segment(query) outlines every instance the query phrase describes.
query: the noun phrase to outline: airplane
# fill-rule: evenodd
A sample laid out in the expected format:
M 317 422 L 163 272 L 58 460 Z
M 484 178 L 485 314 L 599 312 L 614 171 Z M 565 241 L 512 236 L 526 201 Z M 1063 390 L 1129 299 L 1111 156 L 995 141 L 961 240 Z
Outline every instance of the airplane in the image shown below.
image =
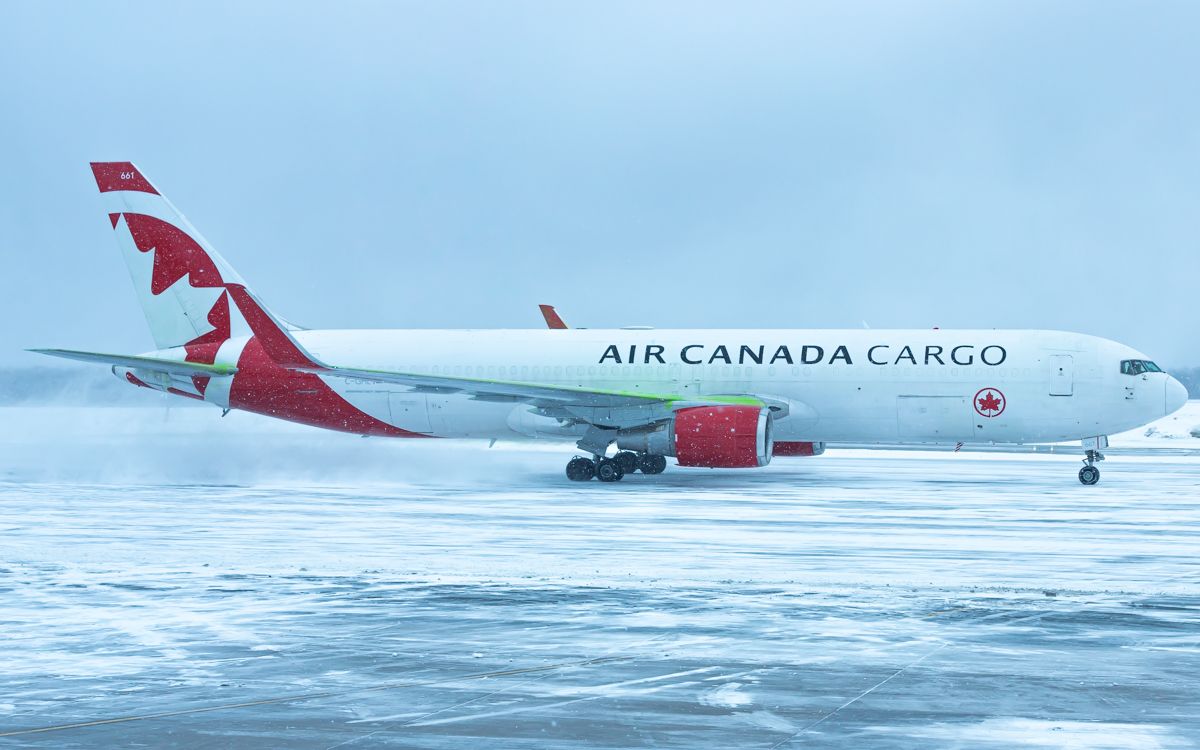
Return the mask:
M 660 474 L 671 456 L 681 467 L 748 468 L 767 466 L 775 455 L 818 455 L 826 442 L 962 444 L 996 444 L 1080 441 L 1084 456 L 1078 479 L 1085 485 L 1096 485 L 1108 435 L 1138 427 L 1181 408 L 1188 396 L 1183 385 L 1134 348 L 1091 335 L 1050 330 L 710 329 L 657 330 L 652 328 L 515 330 L 310 330 L 295 326 L 273 312 L 132 162 L 97 162 L 90 165 L 156 348 L 133 356 L 61 349 L 34 349 L 38 353 L 109 365 L 116 376 L 134 386 L 327 429 L 369 436 L 426 438 L 543 439 L 574 442 L 581 452 L 565 465 L 568 480 L 615 482 L 632 473 Z

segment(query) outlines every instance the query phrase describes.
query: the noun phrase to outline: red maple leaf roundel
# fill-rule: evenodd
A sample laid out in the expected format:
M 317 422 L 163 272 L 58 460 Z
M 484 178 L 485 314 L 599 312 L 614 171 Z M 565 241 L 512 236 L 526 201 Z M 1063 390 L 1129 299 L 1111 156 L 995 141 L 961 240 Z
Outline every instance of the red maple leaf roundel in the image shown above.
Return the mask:
M 975 410 L 982 416 L 988 418 L 996 417 L 1004 411 L 1006 404 L 1004 394 L 995 388 L 984 388 L 977 392 L 974 399 Z

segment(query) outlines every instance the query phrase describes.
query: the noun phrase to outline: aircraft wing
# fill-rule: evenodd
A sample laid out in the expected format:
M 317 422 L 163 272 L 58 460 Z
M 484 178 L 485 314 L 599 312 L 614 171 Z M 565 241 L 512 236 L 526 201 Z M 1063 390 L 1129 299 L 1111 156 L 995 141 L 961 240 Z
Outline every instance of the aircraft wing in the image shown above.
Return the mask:
M 668 418 L 677 409 L 691 406 L 714 405 L 735 405 L 774 406 L 766 401 L 752 396 L 690 396 L 660 393 L 647 393 L 512 381 L 492 380 L 345 367 L 323 363 L 310 366 L 292 366 L 288 369 L 321 375 L 406 386 L 417 392 L 434 393 L 464 393 L 479 401 L 523 402 L 535 406 L 542 414 L 567 416 L 599 426 L 633 427 Z
M 231 365 L 199 363 L 136 355 L 120 355 L 60 349 L 30 349 L 31 352 L 92 363 L 100 363 L 109 365 L 153 371 L 186 377 L 195 376 L 229 376 L 237 373 L 237 368 Z
M 603 428 L 643 426 L 669 418 L 676 409 L 694 405 L 743 405 L 768 406 L 764 400 L 750 396 L 689 396 L 678 394 L 656 394 L 514 381 L 496 380 L 383 370 L 341 365 L 322 361 L 304 348 L 294 335 L 244 285 L 226 284 L 230 294 L 268 355 L 278 365 L 292 371 L 410 387 L 414 391 L 429 393 L 462 393 L 481 401 L 516 402 L 528 403 L 543 415 L 572 419 Z

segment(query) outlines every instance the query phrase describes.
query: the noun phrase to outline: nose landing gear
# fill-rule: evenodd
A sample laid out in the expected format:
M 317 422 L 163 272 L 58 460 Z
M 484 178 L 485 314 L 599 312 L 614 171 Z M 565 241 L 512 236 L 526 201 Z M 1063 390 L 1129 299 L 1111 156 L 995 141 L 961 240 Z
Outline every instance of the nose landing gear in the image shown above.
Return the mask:
M 1106 460 L 1100 449 L 1108 446 L 1107 436 L 1093 437 L 1082 440 L 1085 454 L 1083 461 L 1086 465 L 1079 470 L 1078 477 L 1080 482 L 1088 486 L 1095 485 L 1100 479 L 1100 470 L 1094 466 L 1096 462 Z

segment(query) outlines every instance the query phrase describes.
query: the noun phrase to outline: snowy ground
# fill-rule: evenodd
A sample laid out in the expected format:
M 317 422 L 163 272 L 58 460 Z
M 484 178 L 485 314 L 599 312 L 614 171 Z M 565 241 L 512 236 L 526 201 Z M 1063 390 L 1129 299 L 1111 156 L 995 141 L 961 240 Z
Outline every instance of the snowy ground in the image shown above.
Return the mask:
M 997 747 L 1166 748 L 1200 747 L 1200 440 L 1187 435 L 1200 421 L 1195 401 L 1178 417 L 1115 439 L 1098 487 L 1077 484 L 1078 460 L 1066 455 L 831 451 L 818 459 L 782 459 L 759 471 L 680 470 L 611 485 L 567 483 L 561 474 L 568 450 L 353 438 L 211 410 L 0 408 L 0 747 L 197 746 L 376 747 Z

